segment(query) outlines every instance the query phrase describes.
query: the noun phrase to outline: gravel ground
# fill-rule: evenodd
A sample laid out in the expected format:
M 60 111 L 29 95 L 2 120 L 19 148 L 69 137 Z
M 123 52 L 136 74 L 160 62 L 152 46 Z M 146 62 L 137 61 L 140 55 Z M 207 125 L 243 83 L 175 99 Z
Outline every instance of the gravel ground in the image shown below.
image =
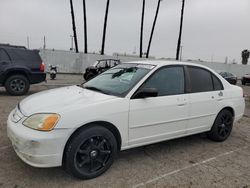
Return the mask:
M 0 187 L 11 187 L 15 188 L 22 187 L 34 187 L 38 188 L 53 187 L 133 187 L 207 187 L 234 187 L 246 188 L 250 187 L 250 125 L 249 113 L 250 105 L 247 98 L 246 112 L 245 116 L 238 122 L 234 126 L 232 134 L 228 140 L 222 143 L 218 143 L 208 140 L 204 134 L 196 135 L 174 140 L 137 148 L 121 152 L 110 170 L 101 176 L 95 179 L 85 181 L 81 181 L 74 178 L 65 173 L 61 168 L 52 168 L 42 169 L 30 167 L 24 163 L 16 156 L 6 135 L 6 120 L 9 113 L 24 96 L 20 97 L 15 97 L 7 95 L 2 87 L 0 90 Z M 77 84 L 83 82 L 81 75 L 59 75 L 57 80 L 32 86 L 28 95 L 44 90 L 65 85 Z M 244 92 L 250 94 L 250 86 L 244 86 Z

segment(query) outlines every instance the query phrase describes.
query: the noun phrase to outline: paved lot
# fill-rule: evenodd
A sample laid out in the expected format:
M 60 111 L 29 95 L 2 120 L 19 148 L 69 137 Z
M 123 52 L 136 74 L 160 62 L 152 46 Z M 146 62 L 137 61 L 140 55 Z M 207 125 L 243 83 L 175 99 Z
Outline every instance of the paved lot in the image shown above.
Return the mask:
M 40 169 L 31 167 L 22 162 L 15 154 L 6 135 L 6 120 L 9 113 L 23 97 L 16 97 L 8 96 L 2 88 L 0 90 L 0 187 L 11 187 L 15 188 L 22 187 L 34 187 L 38 188 L 53 187 L 153 187 L 216 187 L 238 187 L 245 188 L 250 187 L 250 121 L 248 113 L 235 125 L 231 137 L 226 141 L 222 143 L 216 143 L 209 140 L 202 134 L 174 140 L 121 152 L 111 169 L 101 176 L 93 180 L 81 181 L 71 177 L 60 168 L 54 168 Z M 81 76 L 59 75 L 57 80 L 33 86 L 31 88 L 30 94 L 51 88 L 63 86 L 63 83 L 72 84 L 83 82 Z M 244 90 L 250 94 L 250 86 L 245 86 Z M 250 109 L 249 102 L 246 109 Z

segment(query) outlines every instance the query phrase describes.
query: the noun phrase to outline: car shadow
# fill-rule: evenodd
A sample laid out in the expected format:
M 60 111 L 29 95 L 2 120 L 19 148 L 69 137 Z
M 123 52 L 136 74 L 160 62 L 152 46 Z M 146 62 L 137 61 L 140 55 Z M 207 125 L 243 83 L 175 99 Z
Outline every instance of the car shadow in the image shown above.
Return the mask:
M 91 180 L 87 180 L 88 183 L 93 183 L 99 180 L 101 181 L 107 178 L 113 177 L 113 174 L 117 174 L 114 172 L 122 170 L 122 165 L 129 165 L 129 163 L 139 164 L 141 161 L 149 158 L 153 160 L 158 161 L 157 156 L 165 158 L 169 155 L 174 158 L 173 153 L 177 152 L 184 153 L 188 150 L 190 145 L 203 145 L 209 143 L 214 143 L 207 139 L 205 134 L 199 134 L 195 135 L 158 143 L 140 147 L 127 150 L 119 152 L 118 156 L 113 165 L 108 171 L 99 177 Z M 21 171 L 26 176 L 21 178 L 32 177 L 32 182 L 35 182 L 41 184 L 45 183 L 45 182 L 41 182 L 41 179 L 46 180 L 46 181 L 46 185 L 50 184 L 54 184 L 58 186 L 58 181 L 62 185 L 66 184 L 69 185 L 72 183 L 75 183 L 81 180 L 75 178 L 64 171 L 62 167 L 46 168 L 35 168 L 30 166 L 23 162 L 16 156 L 17 161 L 15 166 L 16 170 Z M 17 177 L 11 177 L 14 178 L 20 179 Z

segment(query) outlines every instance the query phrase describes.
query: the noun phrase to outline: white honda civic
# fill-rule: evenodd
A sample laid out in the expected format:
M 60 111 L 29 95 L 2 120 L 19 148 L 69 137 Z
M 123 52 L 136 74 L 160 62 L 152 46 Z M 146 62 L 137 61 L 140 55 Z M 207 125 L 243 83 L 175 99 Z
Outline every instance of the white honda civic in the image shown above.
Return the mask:
M 242 89 L 230 84 L 214 71 L 204 66 L 184 62 L 164 61 L 146 61 L 144 62 L 131 62 L 118 65 L 81 85 L 66 87 L 45 91 L 32 95 L 21 101 L 8 117 L 7 126 L 7 132 L 16 153 L 22 160 L 32 166 L 39 167 L 49 167 L 62 166 L 75 177 L 86 179 L 97 177 L 106 171 L 112 164 L 117 153 L 122 150 L 194 134 L 205 132 L 212 141 L 224 141 L 229 137 L 234 123 L 243 116 L 245 105 Z

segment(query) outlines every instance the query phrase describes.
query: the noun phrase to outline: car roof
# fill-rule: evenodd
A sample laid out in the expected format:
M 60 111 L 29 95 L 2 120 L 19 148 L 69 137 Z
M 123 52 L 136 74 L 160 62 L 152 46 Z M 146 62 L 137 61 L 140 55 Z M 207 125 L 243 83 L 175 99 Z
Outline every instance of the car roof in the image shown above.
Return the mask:
M 121 61 L 118 59 L 100 59 L 96 61 L 104 61 L 108 60 Z
M 195 66 L 203 68 L 209 69 L 209 68 L 200 64 L 192 63 L 188 62 L 178 61 L 162 60 L 145 60 L 143 61 L 136 61 L 128 62 L 124 62 L 122 63 L 134 64 L 138 64 L 153 65 L 161 67 L 161 66 L 168 65 L 184 65 Z

